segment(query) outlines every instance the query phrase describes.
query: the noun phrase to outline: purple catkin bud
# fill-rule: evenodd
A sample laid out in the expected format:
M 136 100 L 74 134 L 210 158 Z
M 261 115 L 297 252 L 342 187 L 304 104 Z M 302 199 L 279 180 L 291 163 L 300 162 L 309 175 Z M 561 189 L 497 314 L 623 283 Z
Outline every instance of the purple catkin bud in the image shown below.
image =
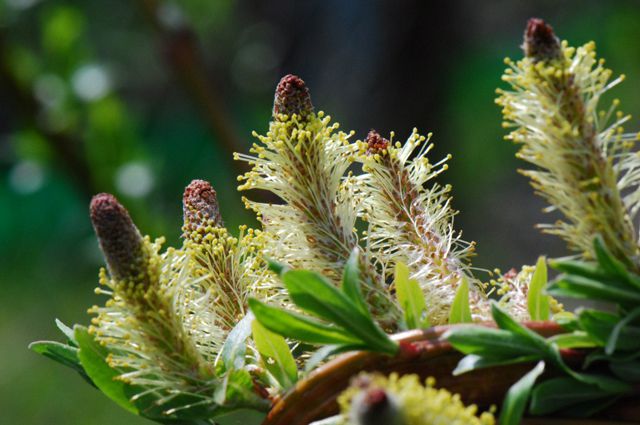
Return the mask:
M 201 180 L 193 180 L 185 189 L 183 196 L 184 230 L 186 236 L 195 231 L 202 230 L 208 226 L 219 227 L 223 227 L 223 221 L 219 211 L 216 192 L 208 181 Z
M 390 144 L 390 141 L 381 136 L 378 132 L 372 129 L 369 132 L 364 142 L 367 143 L 367 153 L 372 154 L 378 153 L 388 148 Z
M 100 193 L 93 197 L 90 204 L 90 217 L 101 248 L 107 263 L 108 271 L 114 279 L 125 279 L 139 275 L 145 263 L 145 256 L 143 248 L 143 239 L 139 231 L 133 222 L 128 212 L 113 195 L 106 193 Z
M 523 48 L 526 57 L 530 57 L 536 61 L 544 61 L 562 58 L 560 41 L 556 36 L 551 26 L 546 23 L 541 19 L 536 18 L 532 18 L 528 21 L 524 36 Z
M 283 77 L 277 85 L 275 93 L 273 109 L 273 116 L 277 119 L 279 114 L 283 114 L 289 117 L 295 114 L 301 117 L 305 117 L 314 112 L 309 91 L 304 81 L 300 77 L 290 74 Z
M 394 397 L 381 388 L 374 387 L 365 389 L 354 398 L 352 406 L 352 423 L 359 425 L 405 425 L 402 413 Z

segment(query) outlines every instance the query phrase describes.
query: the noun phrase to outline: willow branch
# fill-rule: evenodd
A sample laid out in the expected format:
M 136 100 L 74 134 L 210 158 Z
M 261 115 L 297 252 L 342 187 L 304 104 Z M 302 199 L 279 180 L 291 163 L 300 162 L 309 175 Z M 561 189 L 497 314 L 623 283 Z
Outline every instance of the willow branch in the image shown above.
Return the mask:
M 89 199 L 97 191 L 94 184 L 91 171 L 87 162 L 80 152 L 81 142 L 76 135 L 69 132 L 51 129 L 39 122 L 37 118 L 41 112 L 41 107 L 30 91 L 22 85 L 7 61 L 7 56 L 5 34 L 0 31 L 0 81 L 6 92 L 8 98 L 13 100 L 17 109 L 16 117 L 22 121 L 18 125 L 34 128 L 49 146 L 63 170 L 71 179 L 73 183 L 85 198 Z
M 198 108 L 217 141 L 226 152 L 228 158 L 232 158 L 234 152 L 242 152 L 244 149 L 239 137 L 232 123 L 231 117 L 222 98 L 208 77 L 202 53 L 194 31 L 185 24 L 171 26 L 163 22 L 159 17 L 160 3 L 156 0 L 140 0 L 140 4 L 147 19 L 158 35 L 167 63 L 190 96 L 192 101 Z M 230 161 L 238 174 L 246 171 L 243 165 L 235 161 Z

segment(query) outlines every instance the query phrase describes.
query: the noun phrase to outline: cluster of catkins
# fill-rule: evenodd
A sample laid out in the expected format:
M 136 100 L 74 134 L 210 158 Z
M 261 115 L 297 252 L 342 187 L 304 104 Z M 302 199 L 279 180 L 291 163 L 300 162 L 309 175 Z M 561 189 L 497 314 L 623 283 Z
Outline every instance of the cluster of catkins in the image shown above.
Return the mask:
M 248 312 L 247 299 L 253 297 L 269 303 L 290 306 L 286 292 L 268 269 L 267 257 L 295 268 L 317 271 L 338 286 L 344 265 L 357 247 L 360 251 L 361 286 L 371 314 L 388 333 L 401 330 L 401 314 L 394 295 L 393 272 L 397 263 L 407 264 L 412 278 L 418 281 L 426 302 L 426 319 L 433 325 L 446 324 L 457 288 L 464 279 L 474 283 L 469 287 L 469 304 L 474 321 L 490 320 L 488 286 L 470 274 L 470 260 L 475 244 L 463 241 L 453 226 L 454 211 L 450 197 L 451 187 L 434 181 L 447 167 L 447 158 L 433 162 L 427 156 L 434 144 L 414 130 L 404 143 L 388 139 L 372 130 L 364 140 L 350 141 L 353 134 L 344 132 L 322 112 L 315 112 L 304 80 L 287 74 L 276 87 L 272 121 L 266 135 L 258 135 L 249 155 L 237 154 L 235 158 L 247 162 L 252 169 L 240 178 L 240 190 L 258 189 L 271 192 L 279 202 L 266 203 L 245 199 L 246 205 L 257 213 L 263 230 L 240 228 L 239 236 L 232 236 L 222 222 L 214 190 L 208 182 L 195 180 L 184 191 L 183 247 L 161 252 L 161 241 L 142 236 L 121 204 L 111 194 L 98 194 L 91 202 L 91 218 L 107 262 L 107 270 L 101 271 L 99 292 L 110 296 L 104 307 L 93 307 L 92 335 L 110 351 L 108 365 L 122 372 L 119 379 L 143 390 L 134 397 L 152 395 L 161 402 L 187 396 L 189 401 L 180 408 L 213 402 L 210 396 L 220 384 L 220 350 L 231 330 Z M 608 81 L 611 72 L 595 61 L 592 44 L 576 49 L 559 42 L 548 25 L 531 19 L 525 35 L 525 58 L 517 63 L 510 62 L 504 78 L 514 91 L 500 91 L 499 104 L 503 105 L 507 125 L 516 128 L 508 137 L 523 145 L 519 155 L 539 168 L 528 172 L 537 190 L 568 218 L 547 228 L 567 239 L 571 247 L 589 258 L 592 237 L 599 233 L 620 257 L 635 260 L 639 250 L 631 219 L 638 209 L 638 159 L 630 150 L 631 136 L 622 134 L 620 126 L 627 118 L 619 115 L 610 123 L 617 101 L 607 112 L 596 109 L 600 96 L 620 80 Z M 496 292 L 503 307 L 519 320 L 528 320 L 527 299 L 530 268 L 501 279 L 503 287 Z M 254 384 L 261 379 L 256 355 L 249 340 L 247 357 Z

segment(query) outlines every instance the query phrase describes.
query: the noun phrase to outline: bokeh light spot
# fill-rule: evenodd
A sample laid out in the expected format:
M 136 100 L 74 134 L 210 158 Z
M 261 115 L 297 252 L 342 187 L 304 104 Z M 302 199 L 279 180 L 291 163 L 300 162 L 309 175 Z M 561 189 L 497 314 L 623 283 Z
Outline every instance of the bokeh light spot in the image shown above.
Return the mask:
M 119 192 L 130 197 L 142 197 L 147 195 L 153 188 L 155 179 L 151 170 L 147 164 L 140 162 L 131 162 L 121 166 L 116 172 L 115 181 L 116 186 Z
M 36 192 L 43 186 L 45 178 L 45 174 L 42 166 L 34 161 L 27 160 L 16 163 L 11 169 L 9 173 L 9 183 L 11 188 L 16 192 L 22 194 L 30 194 Z
M 77 69 L 72 78 L 72 84 L 74 91 L 78 97 L 86 101 L 93 101 L 98 100 L 108 94 L 111 88 L 111 83 L 110 78 L 106 70 L 101 66 L 92 64 L 81 67 Z

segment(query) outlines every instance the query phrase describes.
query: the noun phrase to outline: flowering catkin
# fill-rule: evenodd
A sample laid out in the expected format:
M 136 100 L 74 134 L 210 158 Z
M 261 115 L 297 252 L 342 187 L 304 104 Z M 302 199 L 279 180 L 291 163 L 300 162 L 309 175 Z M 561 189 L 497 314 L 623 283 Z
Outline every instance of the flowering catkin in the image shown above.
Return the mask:
M 450 186 L 442 186 L 434 182 L 434 178 L 447 169 L 447 158 L 432 164 L 426 156 L 433 147 L 429 137 L 421 136 L 415 129 L 404 144 L 391 142 L 372 130 L 364 141 L 359 143 L 359 160 L 363 165 L 364 174 L 359 177 L 362 182 L 362 196 L 364 200 L 364 219 L 370 224 L 367 239 L 367 245 L 373 258 L 381 265 L 385 275 L 389 275 L 398 262 L 406 263 L 412 271 L 412 277 L 418 280 L 424 294 L 427 306 L 427 317 L 432 325 L 446 324 L 455 293 L 463 276 L 469 276 L 469 257 L 473 254 L 474 244 L 464 241 L 453 227 L 453 218 L 456 213 L 450 206 Z M 475 320 L 487 320 L 489 316 L 489 303 L 480 285 L 472 285 L 470 289 L 470 306 Z
M 434 389 L 434 379 L 427 379 L 426 386 L 422 384 L 417 375 L 409 375 L 399 376 L 396 372 L 388 376 L 377 374 L 362 374 L 353 378 L 351 386 L 340 395 L 338 400 L 341 410 L 341 417 L 335 423 L 342 425 L 447 425 L 455 424 L 476 425 L 495 425 L 495 418 L 490 412 L 484 412 L 477 416 L 477 405 L 465 406 L 460 399 L 459 395 L 454 395 L 445 389 Z
M 111 296 L 103 307 L 95 306 L 89 310 L 95 315 L 89 331 L 109 352 L 107 359 L 109 365 L 120 372 L 118 379 L 141 389 L 132 400 L 151 395 L 155 400 L 155 405 L 162 407 L 166 403 L 177 398 L 182 401 L 163 411 L 167 416 L 197 404 L 213 404 L 212 391 L 216 384 L 215 372 L 212 364 L 203 357 L 184 328 L 181 316 L 178 312 L 174 303 L 175 288 L 185 276 L 179 271 L 183 256 L 178 251 L 171 249 L 159 255 L 162 239 L 152 243 L 148 237 L 141 237 L 125 208 L 112 195 L 100 194 L 91 201 L 91 218 L 109 267 L 110 277 L 103 268 L 100 274 L 100 285 L 109 289 L 98 288 L 97 292 Z
M 283 204 L 262 203 L 245 200 L 248 207 L 256 211 L 266 233 L 265 255 L 291 266 L 319 272 L 338 284 L 345 264 L 358 242 L 355 226 L 360 207 L 354 194 L 354 187 L 345 173 L 353 161 L 356 146 L 348 141 L 351 135 L 338 131 L 338 123 L 331 124 L 330 119 L 321 112 L 315 114 L 305 83 L 299 77 L 288 75 L 281 80 L 276 89 L 274 105 L 274 117 L 265 136 L 254 135 L 260 140 L 250 149 L 253 156 L 237 154 L 236 159 L 245 160 L 253 169 L 240 178 L 239 190 L 258 189 L 270 191 L 284 202 Z M 396 322 L 398 311 L 382 279 L 367 261 L 361 261 L 363 289 L 371 311 L 378 320 L 388 324 Z
M 638 210 L 640 174 L 638 157 L 631 149 L 637 136 L 624 134 L 621 126 L 629 117 L 616 110 L 619 102 L 615 99 L 609 109 L 599 110 L 599 102 L 602 95 L 623 80 L 623 75 L 610 82 L 611 71 L 603 67 L 604 60 L 596 60 L 594 42 L 589 43 L 576 49 L 558 40 L 550 26 L 538 19 L 530 19 L 525 33 L 524 58 L 517 62 L 506 60 L 508 67 L 502 79 L 511 86 L 511 90 L 498 90 L 499 96 L 497 103 L 503 107 L 504 126 L 513 129 L 507 138 L 521 145 L 518 157 L 534 165 L 536 169 L 523 171 L 531 180 L 533 186 L 551 205 L 547 211 L 558 210 L 565 216 L 563 221 L 541 226 L 546 232 L 558 235 L 567 241 L 570 247 L 588 258 L 594 257 L 592 240 L 598 234 L 602 235 L 605 243 L 619 259 L 636 259 L 638 252 L 637 236 L 631 222 Z

